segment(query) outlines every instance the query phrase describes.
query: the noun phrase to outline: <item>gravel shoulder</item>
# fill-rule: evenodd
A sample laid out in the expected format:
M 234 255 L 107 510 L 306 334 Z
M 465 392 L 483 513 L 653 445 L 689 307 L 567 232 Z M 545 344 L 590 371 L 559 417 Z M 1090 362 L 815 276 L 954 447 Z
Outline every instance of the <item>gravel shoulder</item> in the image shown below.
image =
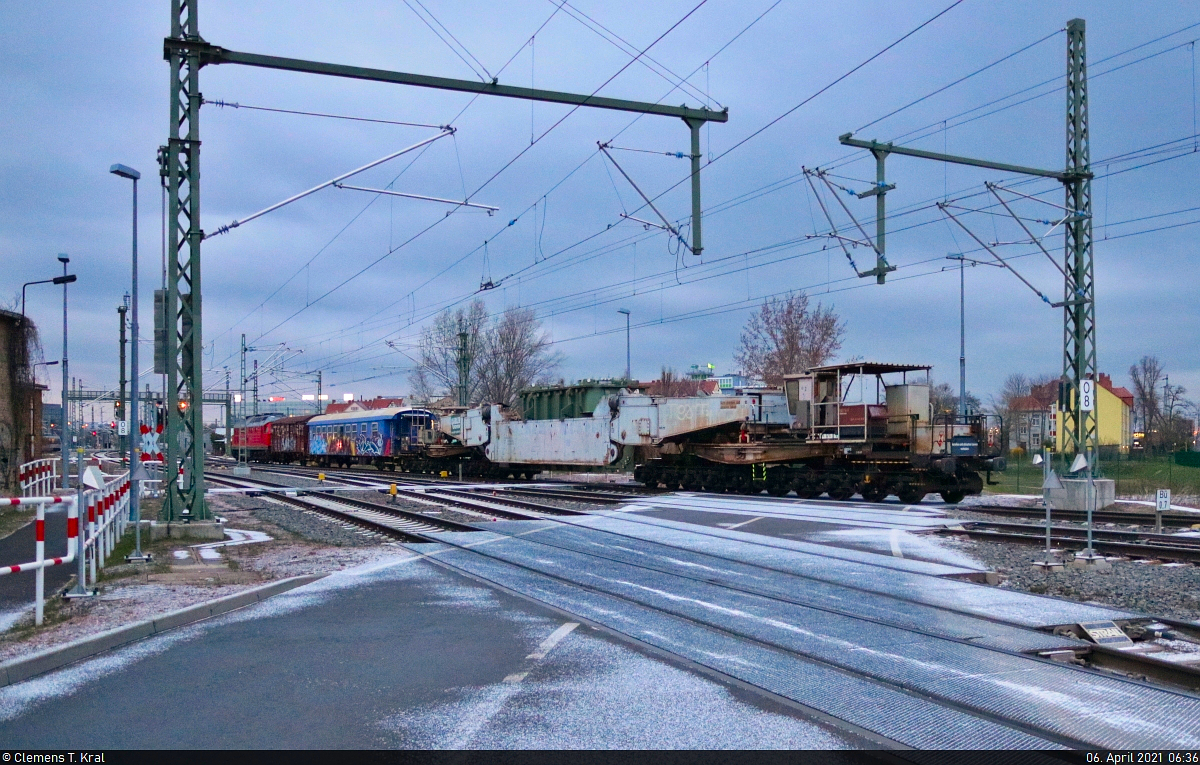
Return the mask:
M 1051 572 L 1031 565 L 1040 548 L 1021 544 L 951 536 L 942 538 L 945 543 L 978 560 L 1002 576 L 1001 587 L 1088 603 L 1098 604 L 1186 621 L 1200 623 L 1200 566 L 1172 563 L 1162 564 L 1111 559 L 1111 570 L 1079 569 L 1068 567 L 1061 571 Z

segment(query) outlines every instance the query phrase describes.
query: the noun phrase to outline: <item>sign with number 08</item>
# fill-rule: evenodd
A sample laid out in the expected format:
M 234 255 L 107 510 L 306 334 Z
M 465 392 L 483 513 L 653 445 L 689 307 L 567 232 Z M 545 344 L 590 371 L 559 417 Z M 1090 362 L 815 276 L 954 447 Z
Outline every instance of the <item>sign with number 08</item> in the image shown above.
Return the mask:
M 1090 379 L 1085 379 L 1080 381 L 1080 411 L 1095 411 L 1095 381 Z

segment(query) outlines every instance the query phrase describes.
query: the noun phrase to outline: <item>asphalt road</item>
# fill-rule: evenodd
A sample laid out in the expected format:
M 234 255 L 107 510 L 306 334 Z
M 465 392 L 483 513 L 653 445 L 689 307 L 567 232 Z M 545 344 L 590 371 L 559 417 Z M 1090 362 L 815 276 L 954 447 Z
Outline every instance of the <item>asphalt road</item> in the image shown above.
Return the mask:
M 35 591 L 35 576 L 31 571 L 0 577 L 0 628 L 5 628 L 6 616 L 32 608 Z M 35 555 L 35 545 L 34 510 L 21 511 L 28 515 L 30 522 L 7 537 L 0 539 L 0 566 L 4 566 L 34 561 Z M 46 514 L 46 539 L 45 554 L 47 558 L 66 556 L 66 509 L 64 505 L 48 506 Z M 47 568 L 45 578 L 47 595 L 64 586 L 76 569 L 72 564 Z
M 47 749 L 160 748 L 846 748 L 857 742 L 750 693 L 731 688 L 639 652 L 587 627 L 568 628 L 560 615 L 422 560 L 341 574 L 243 610 L 167 634 L 0 691 L 0 738 L 7 748 Z

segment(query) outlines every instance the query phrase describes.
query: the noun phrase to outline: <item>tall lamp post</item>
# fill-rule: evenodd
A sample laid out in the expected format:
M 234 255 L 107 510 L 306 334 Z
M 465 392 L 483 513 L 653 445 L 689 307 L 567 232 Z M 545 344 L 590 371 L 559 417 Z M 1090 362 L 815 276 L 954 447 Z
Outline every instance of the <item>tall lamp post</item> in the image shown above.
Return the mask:
M 965 283 L 964 266 L 966 262 L 971 262 L 973 266 L 982 265 L 1001 267 L 1000 264 L 976 260 L 968 258 L 961 254 L 952 254 L 947 256 L 947 259 L 957 261 L 960 274 L 960 388 L 958 415 L 965 420 L 967 415 L 966 378 L 965 343 Z
M 625 373 L 626 380 L 631 380 L 630 345 L 630 317 L 631 313 L 629 309 L 620 308 L 617 312 L 624 315 L 626 319 L 627 331 L 627 363 Z
M 140 544 L 140 481 L 146 475 L 140 459 L 139 437 L 138 382 L 139 378 L 138 267 L 137 235 L 138 203 L 137 183 L 141 176 L 139 171 L 121 164 L 115 164 L 110 167 L 111 174 L 132 180 L 132 219 L 131 326 L 131 344 L 130 367 L 131 388 L 129 412 L 129 462 L 130 466 L 131 514 L 135 530 L 135 551 L 125 559 L 130 562 L 151 560 L 149 556 L 143 554 Z

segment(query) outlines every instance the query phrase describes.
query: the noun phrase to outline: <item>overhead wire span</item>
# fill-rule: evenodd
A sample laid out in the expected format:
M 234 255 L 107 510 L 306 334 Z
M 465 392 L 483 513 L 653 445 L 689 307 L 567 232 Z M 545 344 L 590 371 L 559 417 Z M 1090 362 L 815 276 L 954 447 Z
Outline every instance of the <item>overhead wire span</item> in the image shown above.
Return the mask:
M 260 338 L 279 328 L 301 313 L 356 279 L 364 273 L 436 226 L 447 218 L 443 217 L 436 220 L 381 256 L 372 261 L 316 298 L 310 305 L 299 309 L 267 330 L 260 333 Z M 485 188 L 517 161 L 537 143 L 584 105 L 580 104 L 574 106 L 540 135 L 534 143 L 523 148 L 513 157 L 481 184 L 467 197 L 467 201 Z M 695 13 L 708 0 L 702 0 L 641 51 L 639 56 L 650 50 Z M 635 62 L 639 57 L 635 57 L 593 90 L 589 97 L 594 96 Z
M 241 109 L 306 116 L 372 123 L 433 129 L 445 129 L 449 126 L 413 122 L 342 115 L 249 105 L 217 99 L 202 99 L 202 104 L 235 109 Z
M 213 233 L 205 235 L 205 239 L 226 233 L 262 216 L 308 196 L 327 187 L 335 185 L 341 181 L 422 147 L 455 132 L 454 128 L 448 128 L 437 135 L 423 140 L 417 143 L 329 180 L 259 211 L 242 219 L 235 220 L 228 224 L 217 228 Z
M 950 83 L 920 97 L 856 129 L 853 133 L 857 133 L 887 119 L 951 88 L 1049 40 L 1064 32 L 1066 28 L 1061 28 L 1053 32 L 970 73 L 957 79 Z
M 332 185 L 340 189 L 361 191 L 391 196 L 443 203 L 461 207 L 477 208 L 486 210 L 489 216 L 500 209 L 499 207 L 470 202 L 390 190 L 361 187 L 337 182 Z M 452 214 L 447 211 L 447 215 Z
M 496 81 L 484 65 L 464 46 L 457 39 L 419 0 L 402 0 L 405 4 L 455 55 L 463 61 L 481 81 Z M 412 2 L 416 3 L 446 34 L 456 44 L 458 48 L 444 37 L 417 9 L 413 7 Z M 484 71 L 484 75 L 470 62 L 474 62 Z M 462 54 L 466 52 L 466 57 Z
M 681 235 L 679 229 L 673 226 L 619 164 L 614 159 L 605 144 L 598 142 L 599 148 L 630 184 L 662 222 L 662 227 L 676 237 L 680 243 L 690 251 L 694 252 Z M 629 218 L 632 217 L 622 213 L 622 217 Z M 646 221 L 638 221 L 646 225 Z

